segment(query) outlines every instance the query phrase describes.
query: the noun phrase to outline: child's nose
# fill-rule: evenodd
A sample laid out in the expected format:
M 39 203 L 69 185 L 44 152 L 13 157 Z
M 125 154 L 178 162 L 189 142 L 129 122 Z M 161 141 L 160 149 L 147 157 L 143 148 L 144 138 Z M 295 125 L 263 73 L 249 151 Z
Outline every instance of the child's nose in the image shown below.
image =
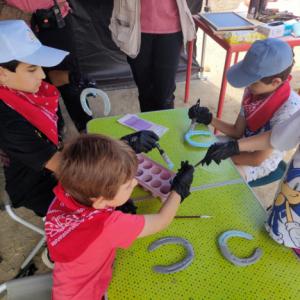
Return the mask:
M 46 77 L 46 76 L 42 68 L 40 66 L 39 69 L 38 75 L 40 79 L 45 79 Z

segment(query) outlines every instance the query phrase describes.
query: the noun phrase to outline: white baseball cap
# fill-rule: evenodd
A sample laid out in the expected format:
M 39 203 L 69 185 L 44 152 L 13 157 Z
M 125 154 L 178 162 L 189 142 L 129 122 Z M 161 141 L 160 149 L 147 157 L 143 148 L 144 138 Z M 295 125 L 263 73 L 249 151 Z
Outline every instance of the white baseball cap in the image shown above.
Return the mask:
M 57 65 L 70 53 L 65 51 L 58 49 L 42 45 L 28 26 L 23 20 L 8 20 L 6 21 L 0 21 L 0 63 L 4 63 L 15 60 L 26 63 L 39 66 L 46 67 L 51 67 Z

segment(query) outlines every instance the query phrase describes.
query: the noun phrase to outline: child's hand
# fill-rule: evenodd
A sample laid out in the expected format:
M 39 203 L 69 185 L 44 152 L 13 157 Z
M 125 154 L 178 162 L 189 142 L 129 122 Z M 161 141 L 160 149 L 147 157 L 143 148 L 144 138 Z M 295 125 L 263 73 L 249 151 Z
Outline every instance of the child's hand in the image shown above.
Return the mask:
M 240 154 L 238 142 L 235 140 L 224 143 L 216 143 L 210 146 L 205 156 L 202 160 L 201 163 L 202 165 L 206 164 L 209 165 L 213 159 L 218 165 L 219 164 L 221 160 L 227 159 L 228 158 L 234 155 Z
M 208 125 L 211 123 L 212 119 L 212 114 L 207 107 L 202 107 L 197 104 L 196 104 L 189 108 L 188 115 L 190 119 L 196 119 L 196 120 L 198 123 L 202 123 L 206 125 Z
M 181 168 L 178 171 L 172 182 L 171 189 L 172 190 L 176 191 L 181 197 L 181 202 L 187 197 L 189 196 L 190 192 L 190 187 L 192 183 L 193 179 L 194 167 L 188 163 L 188 161 L 183 162 L 182 160 L 181 164 Z
M 146 153 L 154 148 L 156 143 L 159 139 L 159 137 L 152 131 L 147 130 L 144 130 L 122 137 L 121 140 L 126 141 L 131 148 L 137 153 L 145 152 Z

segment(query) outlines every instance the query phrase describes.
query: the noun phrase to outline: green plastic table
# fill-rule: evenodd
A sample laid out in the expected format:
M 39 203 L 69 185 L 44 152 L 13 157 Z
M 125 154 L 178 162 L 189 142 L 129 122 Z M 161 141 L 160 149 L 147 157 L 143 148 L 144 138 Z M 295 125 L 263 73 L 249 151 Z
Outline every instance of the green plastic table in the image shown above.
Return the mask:
M 196 299 L 299 299 L 300 287 L 300 263 L 290 250 L 279 245 L 270 238 L 264 227 L 266 216 L 265 212 L 246 183 L 242 180 L 230 160 L 222 162 L 219 166 L 212 164 L 208 167 L 201 167 L 196 169 L 193 183 L 193 193 L 182 203 L 177 215 L 211 215 L 210 219 L 175 219 L 167 229 L 155 235 L 137 240 L 129 249 L 118 251 L 114 267 L 114 274 L 108 293 L 109 300 L 130 299 Z M 206 149 L 197 149 L 185 144 L 182 137 L 190 125 L 186 109 L 171 110 L 139 114 L 141 117 L 169 128 L 168 132 L 162 136 L 160 143 L 178 169 L 181 160 L 188 160 L 194 164 L 206 154 Z M 168 265 L 182 259 L 186 253 L 180 245 L 165 245 L 152 252 L 148 252 L 147 248 L 154 241 L 165 236 L 176 236 L 184 238 L 191 242 L 194 248 L 195 256 L 193 263 L 186 269 L 177 273 L 165 275 L 153 272 L 152 267 L 156 265 Z M 244 231 L 252 235 L 254 239 L 250 241 L 239 238 L 233 238 L 229 240 L 228 244 L 232 253 L 239 257 L 246 257 L 251 255 L 255 248 L 260 247 L 263 251 L 263 255 L 257 263 L 246 267 L 239 267 L 232 264 L 224 258 L 219 250 L 217 240 L 221 233 L 228 230 L 239 230 Z M 116 122 L 119 116 L 91 120 L 88 124 L 88 132 L 106 134 L 117 138 L 134 131 Z M 151 198 L 137 202 L 139 214 L 156 212 L 160 206 L 160 200 Z M 157 162 L 164 164 L 156 149 L 146 154 Z M 133 197 L 137 197 L 149 194 L 140 188 L 136 188 Z M 203 125 L 198 129 L 207 130 Z

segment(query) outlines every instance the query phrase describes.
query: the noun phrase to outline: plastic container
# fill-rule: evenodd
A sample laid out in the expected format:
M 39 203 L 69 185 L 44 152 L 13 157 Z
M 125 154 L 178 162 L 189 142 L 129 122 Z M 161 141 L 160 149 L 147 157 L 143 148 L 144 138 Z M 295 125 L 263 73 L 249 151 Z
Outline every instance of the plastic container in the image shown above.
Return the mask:
M 165 201 L 169 195 L 171 186 L 171 180 L 175 177 L 175 173 L 171 171 L 142 154 L 138 154 L 138 168 L 136 178 L 140 186 L 141 186 L 146 190 L 150 192 L 154 197 L 159 197 L 163 201 Z

